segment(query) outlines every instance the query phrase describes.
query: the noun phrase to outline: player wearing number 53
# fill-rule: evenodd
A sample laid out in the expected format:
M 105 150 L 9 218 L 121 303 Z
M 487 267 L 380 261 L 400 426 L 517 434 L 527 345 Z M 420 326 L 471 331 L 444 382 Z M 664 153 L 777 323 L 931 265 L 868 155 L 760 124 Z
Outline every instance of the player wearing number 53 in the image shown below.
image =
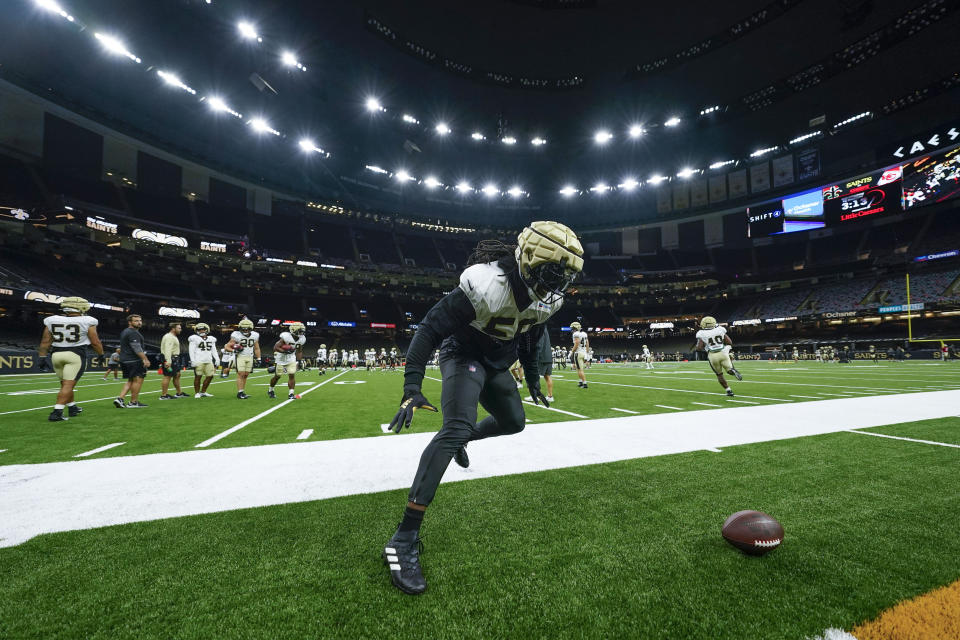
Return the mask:
M 540 388 L 537 344 L 544 331 L 544 323 L 560 309 L 568 285 L 583 269 L 583 249 L 574 232 L 564 225 L 550 221 L 531 222 L 518 236 L 516 247 L 496 241 L 481 242 L 471 256 L 456 288 L 442 299 L 423 317 L 407 352 L 403 392 L 400 407 L 390 424 L 398 434 L 403 426 L 409 426 L 416 408 L 438 411 L 421 392 L 426 365 L 439 345 L 443 426 L 423 451 L 404 516 L 393 537 L 382 550 L 393 584 L 407 594 L 421 594 L 427 587 L 419 563 L 419 527 L 451 458 L 464 468 L 470 464 L 465 447 L 469 441 L 520 432 L 526 424 L 522 401 L 508 369 L 519 357 L 532 401 L 549 406 Z M 477 423 L 478 403 L 490 414 Z
M 62 414 L 67 407 L 69 417 L 78 416 L 82 410 L 75 402 L 74 387 L 84 372 L 88 346 L 92 347 L 96 353 L 102 356 L 104 352 L 97 333 L 98 319 L 85 314 L 91 306 L 88 301 L 80 297 L 70 296 L 62 299 L 60 303 L 61 313 L 44 318 L 44 329 L 38 351 L 38 365 L 41 371 L 49 371 L 52 365 L 60 381 L 60 388 L 54 408 L 48 418 L 51 421 L 61 421 L 69 419 Z

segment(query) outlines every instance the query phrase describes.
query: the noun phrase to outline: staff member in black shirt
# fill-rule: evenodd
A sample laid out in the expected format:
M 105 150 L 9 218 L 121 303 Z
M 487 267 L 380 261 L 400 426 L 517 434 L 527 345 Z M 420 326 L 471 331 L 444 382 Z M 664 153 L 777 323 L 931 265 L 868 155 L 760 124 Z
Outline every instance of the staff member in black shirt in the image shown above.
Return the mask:
M 120 362 L 122 373 L 126 380 L 123 386 L 121 393 L 113 402 L 117 408 L 139 408 L 148 406 L 138 401 L 139 394 L 149 363 L 143 348 L 143 337 L 139 330 L 142 325 L 142 319 L 140 315 L 132 314 L 127 316 L 128 328 L 121 333 L 120 342 Z M 126 404 L 124 398 L 129 390 L 131 401 Z

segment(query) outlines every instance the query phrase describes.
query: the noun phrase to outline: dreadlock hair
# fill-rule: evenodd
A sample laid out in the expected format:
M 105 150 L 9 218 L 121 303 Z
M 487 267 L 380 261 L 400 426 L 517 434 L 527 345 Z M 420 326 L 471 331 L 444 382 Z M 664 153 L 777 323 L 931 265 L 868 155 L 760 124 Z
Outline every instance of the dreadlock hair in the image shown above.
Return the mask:
M 490 239 L 480 241 L 467 260 L 466 266 L 496 261 L 501 268 L 506 272 L 512 271 L 517 268 L 517 264 L 515 256 L 516 245 L 509 245 L 499 240 Z

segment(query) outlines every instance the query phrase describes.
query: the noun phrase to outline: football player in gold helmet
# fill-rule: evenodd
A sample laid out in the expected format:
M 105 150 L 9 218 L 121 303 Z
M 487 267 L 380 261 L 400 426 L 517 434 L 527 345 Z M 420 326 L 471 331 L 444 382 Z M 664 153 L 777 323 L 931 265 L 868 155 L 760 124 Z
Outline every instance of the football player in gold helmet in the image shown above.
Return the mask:
M 519 358 L 533 405 L 549 405 L 540 388 L 537 345 L 546 323 L 560 308 L 569 285 L 583 269 L 583 249 L 573 230 L 555 221 L 537 221 L 522 229 L 515 247 L 496 241 L 482 241 L 468 260 L 468 266 L 461 275 L 459 285 L 442 299 L 422 319 L 406 354 L 403 394 L 400 406 L 390 425 L 398 434 L 404 426 L 409 427 L 416 409 L 438 411 L 420 391 L 426 365 L 437 347 L 441 347 L 439 364 L 443 380 L 443 426 L 424 451 L 410 493 L 403 521 L 382 552 L 394 585 L 409 595 L 423 592 L 427 587 L 418 560 L 419 527 L 451 458 L 464 468 L 470 464 L 465 447 L 469 441 L 520 432 L 525 426 L 524 407 L 516 385 L 508 370 Z M 477 404 L 482 404 L 489 416 L 477 422 Z

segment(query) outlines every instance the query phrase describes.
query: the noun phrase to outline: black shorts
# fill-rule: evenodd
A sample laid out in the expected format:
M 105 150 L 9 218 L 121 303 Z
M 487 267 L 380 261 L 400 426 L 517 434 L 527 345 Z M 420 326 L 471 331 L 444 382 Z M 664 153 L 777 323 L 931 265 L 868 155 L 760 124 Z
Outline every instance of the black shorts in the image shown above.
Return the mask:
M 119 370 L 120 367 L 119 363 L 108 363 L 107 367 L 109 371 L 114 371 Z
M 538 366 L 541 376 L 547 376 L 552 375 L 553 366 L 553 362 L 539 362 Z
M 121 362 L 121 368 L 123 377 L 128 380 L 131 380 L 138 377 L 143 378 L 146 376 L 146 367 L 140 359 L 135 361 Z

